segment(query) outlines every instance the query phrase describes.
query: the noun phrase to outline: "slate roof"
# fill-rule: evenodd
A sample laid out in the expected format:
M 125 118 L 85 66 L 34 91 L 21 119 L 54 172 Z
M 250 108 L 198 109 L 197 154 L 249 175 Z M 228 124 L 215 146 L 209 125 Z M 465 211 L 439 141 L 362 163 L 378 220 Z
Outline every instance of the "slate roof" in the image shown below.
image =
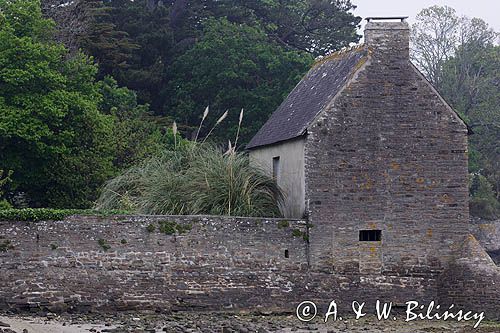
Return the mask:
M 251 149 L 261 146 L 268 145 L 302 136 L 316 116 L 323 110 L 332 99 L 342 88 L 357 69 L 361 59 L 367 56 L 367 48 L 359 46 L 348 51 L 333 54 L 319 61 L 312 68 L 296 86 L 284 101 L 270 117 L 248 144 L 246 149 Z

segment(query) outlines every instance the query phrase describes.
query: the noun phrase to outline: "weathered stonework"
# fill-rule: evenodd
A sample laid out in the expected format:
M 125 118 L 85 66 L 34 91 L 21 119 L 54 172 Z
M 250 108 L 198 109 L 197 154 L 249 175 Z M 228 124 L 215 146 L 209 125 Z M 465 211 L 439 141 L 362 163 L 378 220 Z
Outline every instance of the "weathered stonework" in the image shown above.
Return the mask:
M 11 246 L 6 252 L 0 252 L 0 308 L 11 307 L 23 309 L 43 307 L 84 310 L 88 308 L 120 309 L 147 308 L 160 310 L 181 309 L 228 309 L 261 305 L 273 294 L 284 295 L 292 289 L 293 283 L 281 276 L 292 276 L 307 269 L 306 242 L 303 236 L 306 232 L 304 222 L 269 219 L 173 216 L 133 217 L 118 216 L 113 218 L 74 217 L 63 221 L 30 223 L 26 222 L 0 222 L 0 242 L 9 241 Z M 168 235 L 159 230 L 162 221 L 184 232 Z M 189 226 L 182 229 L 176 226 Z
M 341 310 L 350 310 L 351 301 L 367 302 L 366 307 L 372 309 L 376 299 L 402 306 L 409 300 L 418 300 L 423 304 L 433 301 L 451 302 L 456 299 L 458 304 L 465 309 L 487 310 L 489 319 L 495 318 L 494 310 L 498 301 L 497 289 L 491 284 L 498 275 L 488 261 L 481 261 L 480 269 L 471 269 L 470 261 L 462 261 L 450 267 L 442 274 L 370 274 L 352 271 L 346 274 L 323 272 L 310 268 L 306 224 L 300 220 L 177 216 L 118 216 L 105 218 L 74 216 L 63 221 L 45 222 L 0 222 L 0 243 L 9 242 L 9 246 L 0 253 L 0 310 L 34 311 L 46 309 L 53 311 L 96 311 L 151 310 L 163 312 L 180 310 L 199 311 L 277 311 L 293 312 L 297 304 L 305 300 L 315 301 L 318 305 L 320 313 L 325 313 L 330 300 L 336 300 Z M 485 258 L 481 248 L 476 249 L 472 258 Z M 160 230 L 160 226 L 168 224 L 171 228 Z M 179 230 L 172 234 L 165 234 L 173 230 Z
M 371 304 L 380 298 L 402 304 L 409 299 L 433 300 L 436 295 L 436 278 L 387 276 L 335 275 L 308 270 L 308 247 L 305 221 L 277 219 L 159 216 L 120 216 L 105 218 L 75 216 L 64 221 L 30 223 L 26 222 L 0 222 L 0 241 L 8 240 L 12 247 L 5 252 L 0 252 L 0 309 L 36 310 L 47 308 L 54 311 L 84 311 L 95 310 L 106 311 L 148 309 L 160 311 L 181 310 L 256 310 L 293 312 L 299 302 L 308 299 L 317 301 L 319 306 L 326 307 L 332 299 L 338 300 L 340 308 L 348 308 L 353 300 L 361 300 Z M 159 231 L 161 220 L 181 226 L 189 225 L 182 234 L 168 235 Z
M 381 25 L 367 24 L 366 37 L 370 53 L 367 60 L 359 65 L 359 69 L 333 101 L 309 128 L 305 147 L 306 197 L 309 201 L 309 218 L 314 227 L 310 230 L 312 268 L 327 272 L 414 276 L 434 276 L 445 268 L 468 233 L 467 140 L 467 127 L 413 66 L 408 59 L 408 27 L 406 23 L 385 23 Z M 360 242 L 358 236 L 359 230 L 382 230 L 381 242 Z

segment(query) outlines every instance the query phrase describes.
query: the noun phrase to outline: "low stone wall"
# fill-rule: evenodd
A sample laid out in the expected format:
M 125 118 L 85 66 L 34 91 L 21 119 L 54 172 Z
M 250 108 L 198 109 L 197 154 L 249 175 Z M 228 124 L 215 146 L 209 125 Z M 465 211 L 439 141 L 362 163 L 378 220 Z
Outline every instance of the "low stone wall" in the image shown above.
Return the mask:
M 267 219 L 177 216 L 134 217 L 120 216 L 105 218 L 76 216 L 63 221 L 45 222 L 0 222 L 0 244 L 4 244 L 4 252 L 0 252 L 0 307 L 30 308 L 49 307 L 53 309 L 76 309 L 80 311 L 93 308 L 109 308 L 118 309 L 149 308 L 160 310 L 189 308 L 210 309 L 214 307 L 230 309 L 239 306 L 255 306 L 261 304 L 273 293 L 285 293 L 290 291 L 292 285 L 281 275 L 293 275 L 307 269 L 306 242 L 305 238 L 306 226 L 304 222 Z
M 34 310 L 46 308 L 55 311 L 106 311 L 148 309 L 159 311 L 182 310 L 239 310 L 294 311 L 297 304 L 304 300 L 314 300 L 325 312 L 330 300 L 336 300 L 340 308 L 347 309 L 354 299 L 372 304 L 378 299 L 402 304 L 410 299 L 433 300 L 436 295 L 436 277 L 414 276 L 338 275 L 310 271 L 308 267 L 307 227 L 305 221 L 276 219 L 175 216 L 117 216 L 105 218 L 82 216 L 74 216 L 63 221 L 43 222 L 0 222 L 0 268 L 0 309 Z
M 469 271 L 461 266 L 453 266 L 444 274 L 424 272 L 403 275 L 375 274 L 342 274 L 311 270 L 308 260 L 307 226 L 305 221 L 298 220 L 196 216 L 117 216 L 109 217 L 73 216 L 63 221 L 41 222 L 0 222 L 0 309 L 31 311 L 46 309 L 53 311 L 92 311 L 151 310 L 162 312 L 184 310 L 195 311 L 265 311 L 294 312 L 297 304 L 305 300 L 314 301 L 318 306 L 318 314 L 325 313 L 331 300 L 336 300 L 340 311 L 350 310 L 352 301 L 365 302 L 367 313 L 374 313 L 376 299 L 402 306 L 409 300 L 417 300 L 422 304 L 441 299 L 445 302 L 457 300 L 459 306 L 493 310 L 498 306 L 498 289 L 491 288 L 491 280 L 500 282 L 490 266 L 483 271 Z

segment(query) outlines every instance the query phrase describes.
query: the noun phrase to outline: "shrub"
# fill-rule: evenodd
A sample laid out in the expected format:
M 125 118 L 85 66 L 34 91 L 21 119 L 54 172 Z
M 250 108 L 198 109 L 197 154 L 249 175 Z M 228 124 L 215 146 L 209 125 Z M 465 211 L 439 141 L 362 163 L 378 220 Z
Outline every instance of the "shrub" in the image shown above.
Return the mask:
M 278 228 L 282 229 L 284 228 L 288 228 L 289 226 L 289 222 L 285 220 L 283 220 L 278 223 Z
M 68 209 L 64 210 L 56 209 L 41 208 L 37 209 L 33 208 L 26 208 L 22 209 L 10 209 L 0 210 L 0 220 L 7 221 L 33 221 L 58 220 L 62 220 L 68 216 L 73 215 L 95 215 L 104 216 L 122 214 L 126 214 L 129 212 L 116 210 L 104 211 L 86 210 Z
M 484 176 L 478 174 L 472 175 L 470 186 L 470 190 L 471 198 L 470 196 L 469 206 L 471 215 L 476 216 L 487 219 L 493 219 L 497 218 L 500 214 L 500 204 L 496 198 L 492 186 Z
M 192 225 L 188 224 L 180 224 L 173 221 L 162 221 L 160 222 L 159 223 L 160 227 L 159 228 L 160 232 L 164 233 L 168 235 L 172 235 L 177 233 L 179 234 L 183 234 L 188 232 L 192 229 Z
M 278 205 L 284 196 L 275 181 L 258 168 L 250 165 L 247 155 L 231 151 L 225 153 L 211 145 L 194 143 L 174 151 L 166 151 L 160 155 L 149 159 L 137 166 L 131 168 L 121 175 L 113 179 L 106 184 L 96 205 L 96 209 L 125 209 L 144 214 L 167 214 L 171 215 L 200 214 L 243 216 L 280 216 Z
M 11 204 L 5 199 L 1 199 L 4 194 L 4 188 L 7 184 L 11 182 L 11 178 L 10 178 L 13 172 L 14 171 L 10 170 L 6 172 L 4 170 L 0 169 L 0 210 L 3 210 L 12 208 Z
M 9 240 L 6 240 L 0 243 L 0 252 L 7 252 L 9 250 L 13 249 L 14 247 Z
M 0 200 L 0 211 L 2 210 L 11 209 L 12 207 L 11 205 L 7 200 L 3 199 L 4 200 Z

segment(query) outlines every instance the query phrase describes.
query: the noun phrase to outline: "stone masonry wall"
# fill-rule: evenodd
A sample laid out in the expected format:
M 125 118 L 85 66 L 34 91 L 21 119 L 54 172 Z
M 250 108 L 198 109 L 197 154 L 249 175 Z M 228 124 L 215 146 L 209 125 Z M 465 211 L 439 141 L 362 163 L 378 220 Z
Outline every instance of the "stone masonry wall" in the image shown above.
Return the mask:
M 307 269 L 306 242 L 302 237 L 306 231 L 304 222 L 267 219 L 209 217 L 134 217 L 120 216 L 109 218 L 87 217 L 79 216 L 62 221 L 46 222 L 0 222 L 0 244 L 5 252 L 0 251 L 0 308 L 11 307 L 22 309 L 45 307 L 84 311 L 88 309 L 103 308 L 123 309 L 146 308 L 161 310 L 178 309 L 229 309 L 240 306 L 253 307 L 262 304 L 272 295 L 279 297 L 288 293 L 293 289 L 293 283 L 286 277 Z M 161 223 L 167 233 L 177 228 L 184 232 L 169 235 L 159 230 Z
M 46 309 L 54 311 L 108 311 L 144 309 L 160 311 L 192 310 L 294 311 L 297 304 L 305 300 L 316 301 L 320 311 L 325 311 L 331 300 L 336 300 L 340 309 L 348 309 L 353 299 L 373 305 L 376 299 L 403 304 L 409 299 L 432 300 L 437 296 L 437 281 L 434 277 L 368 276 L 357 274 L 346 275 L 317 272 L 308 270 L 307 229 L 304 221 L 275 219 L 175 216 L 117 216 L 104 218 L 85 216 L 74 216 L 63 221 L 43 222 L 0 222 L 0 308 L 27 311 Z M 173 228 L 182 231 L 168 235 Z
M 500 268 L 494 263 L 474 236 L 470 235 L 465 241 L 452 264 L 441 274 L 438 280 L 438 297 L 439 303 L 443 306 L 454 304 L 457 308 L 467 309 L 468 311 L 485 312 L 487 318 L 492 319 L 500 320 Z
M 453 254 L 468 234 L 467 128 L 411 64 L 408 58 L 408 29 L 405 23 L 397 23 L 394 30 L 374 30 L 366 33 L 370 54 L 366 62 L 359 64 L 360 69 L 329 107 L 318 117 L 309 129 L 305 151 L 306 175 L 306 196 L 309 201 L 309 218 L 314 227 L 310 231 L 312 269 L 349 274 L 374 274 L 408 276 L 431 276 L 441 272 L 453 258 Z M 382 230 L 381 242 L 359 242 L 359 230 Z

